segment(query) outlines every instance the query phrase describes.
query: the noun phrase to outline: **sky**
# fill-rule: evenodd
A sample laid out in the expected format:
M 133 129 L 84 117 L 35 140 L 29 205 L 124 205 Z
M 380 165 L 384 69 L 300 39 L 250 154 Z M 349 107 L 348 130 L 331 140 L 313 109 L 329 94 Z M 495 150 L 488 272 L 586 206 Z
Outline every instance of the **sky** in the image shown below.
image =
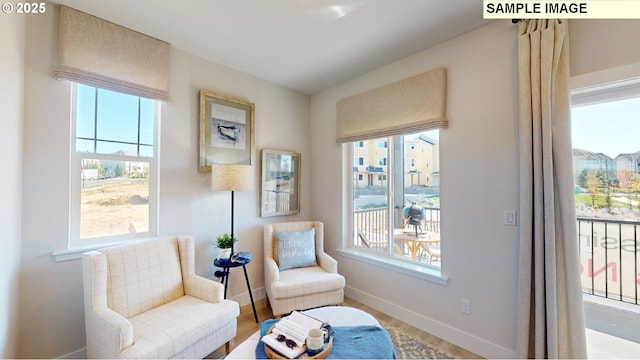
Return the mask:
M 573 147 L 598 153 L 603 153 L 613 158 L 622 153 L 632 153 L 640 151 L 640 97 L 629 99 L 576 107 L 572 108 L 572 137 Z

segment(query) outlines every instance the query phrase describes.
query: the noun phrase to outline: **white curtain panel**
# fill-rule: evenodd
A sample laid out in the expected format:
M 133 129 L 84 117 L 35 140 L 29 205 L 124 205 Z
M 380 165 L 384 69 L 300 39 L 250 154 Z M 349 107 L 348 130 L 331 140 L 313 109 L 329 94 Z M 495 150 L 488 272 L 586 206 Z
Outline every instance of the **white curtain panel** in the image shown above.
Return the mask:
M 568 22 L 564 20 L 528 20 L 520 24 L 518 39 L 520 102 L 520 224 L 518 321 L 517 350 L 520 358 L 586 358 L 586 348 L 582 292 L 579 270 L 579 253 L 573 191 L 571 130 L 570 121 Z

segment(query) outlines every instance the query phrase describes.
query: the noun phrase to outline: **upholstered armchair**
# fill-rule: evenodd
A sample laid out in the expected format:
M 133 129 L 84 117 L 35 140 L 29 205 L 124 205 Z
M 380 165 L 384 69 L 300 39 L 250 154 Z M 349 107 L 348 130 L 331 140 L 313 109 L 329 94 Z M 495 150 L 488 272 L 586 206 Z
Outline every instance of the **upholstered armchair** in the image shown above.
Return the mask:
M 160 238 L 83 253 L 84 302 L 87 358 L 203 358 L 225 343 L 229 352 L 230 342 L 236 335 L 239 306 L 237 302 L 223 299 L 224 288 L 221 284 L 195 274 L 194 238 L 187 236 Z
M 265 285 L 268 300 L 272 309 L 274 316 L 286 314 L 294 310 L 301 310 L 326 305 L 333 305 L 342 303 L 344 299 L 345 278 L 337 272 L 337 261 L 324 252 L 324 241 L 323 222 L 314 221 L 294 222 L 273 223 L 264 225 Z

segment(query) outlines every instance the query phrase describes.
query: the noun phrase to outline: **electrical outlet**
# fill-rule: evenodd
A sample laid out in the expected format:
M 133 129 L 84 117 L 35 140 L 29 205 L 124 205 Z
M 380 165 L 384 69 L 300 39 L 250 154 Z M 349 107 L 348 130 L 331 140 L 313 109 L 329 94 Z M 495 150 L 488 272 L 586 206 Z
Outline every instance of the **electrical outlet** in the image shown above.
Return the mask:
M 504 213 L 504 225 L 515 226 L 516 226 L 517 222 L 516 218 L 517 214 L 515 210 L 505 210 Z
M 466 299 L 461 299 L 461 311 L 463 314 L 470 315 L 470 301 Z

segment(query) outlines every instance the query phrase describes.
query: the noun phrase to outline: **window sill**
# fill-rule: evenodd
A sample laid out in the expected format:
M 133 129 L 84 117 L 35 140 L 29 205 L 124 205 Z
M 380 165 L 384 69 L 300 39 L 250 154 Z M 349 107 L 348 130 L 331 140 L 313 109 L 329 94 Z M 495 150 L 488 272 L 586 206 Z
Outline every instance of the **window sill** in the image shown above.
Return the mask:
M 352 249 L 338 249 L 337 251 L 339 255 L 351 259 L 380 267 L 431 282 L 444 286 L 448 285 L 448 278 L 443 276 L 439 270 L 386 257 L 377 256 Z
M 95 245 L 78 248 L 73 248 L 66 250 L 60 251 L 56 251 L 52 252 L 55 262 L 61 262 L 81 259 L 82 253 L 90 251 L 118 245 L 129 244 L 133 242 L 147 240 L 144 238 L 140 239 L 130 239 L 123 241 L 115 241 L 107 243 L 95 244 Z

